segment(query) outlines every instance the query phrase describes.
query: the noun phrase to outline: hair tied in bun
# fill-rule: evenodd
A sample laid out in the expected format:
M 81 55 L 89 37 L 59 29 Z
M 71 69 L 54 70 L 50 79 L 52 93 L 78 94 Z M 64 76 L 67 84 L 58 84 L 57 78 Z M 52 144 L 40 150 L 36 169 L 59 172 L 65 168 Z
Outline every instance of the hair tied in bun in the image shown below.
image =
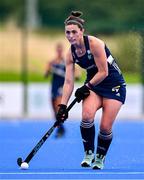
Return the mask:
M 83 15 L 84 14 L 80 11 L 72 11 L 71 14 L 72 16 L 79 17 Z

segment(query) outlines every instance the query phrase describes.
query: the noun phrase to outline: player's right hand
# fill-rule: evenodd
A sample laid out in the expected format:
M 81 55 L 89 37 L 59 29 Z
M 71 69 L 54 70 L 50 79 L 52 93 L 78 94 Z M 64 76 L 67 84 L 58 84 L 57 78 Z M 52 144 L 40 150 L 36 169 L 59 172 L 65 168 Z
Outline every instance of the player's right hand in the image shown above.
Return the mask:
M 64 122 L 68 117 L 68 115 L 67 106 L 63 104 L 59 104 L 58 107 L 59 105 L 59 109 L 56 116 L 57 123 L 58 125 Z

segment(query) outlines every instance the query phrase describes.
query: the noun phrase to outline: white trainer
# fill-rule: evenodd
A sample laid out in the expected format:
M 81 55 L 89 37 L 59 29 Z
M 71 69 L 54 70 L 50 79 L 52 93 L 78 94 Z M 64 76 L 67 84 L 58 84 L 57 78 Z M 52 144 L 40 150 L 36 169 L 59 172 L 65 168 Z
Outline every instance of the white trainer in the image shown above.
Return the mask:
M 94 152 L 93 154 L 91 150 L 87 151 L 89 152 L 85 152 L 85 155 L 83 161 L 81 162 L 81 166 L 84 167 L 91 167 L 91 166 L 94 161 L 95 157 L 94 156 Z
M 105 156 L 97 154 L 96 153 L 96 158 L 93 164 L 92 168 L 95 169 L 103 169 L 104 167 Z

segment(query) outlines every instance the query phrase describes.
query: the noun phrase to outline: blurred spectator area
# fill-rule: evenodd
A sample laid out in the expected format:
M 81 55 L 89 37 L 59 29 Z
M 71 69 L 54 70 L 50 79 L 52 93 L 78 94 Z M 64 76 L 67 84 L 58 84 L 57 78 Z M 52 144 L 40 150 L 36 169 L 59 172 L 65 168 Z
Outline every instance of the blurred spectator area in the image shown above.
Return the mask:
M 144 111 L 143 88 L 139 83 L 144 82 L 144 73 L 143 69 L 144 61 L 144 38 L 143 34 L 144 30 L 144 16 L 143 14 L 144 0 L 122 0 L 118 1 L 112 0 L 91 0 L 89 4 L 86 0 L 79 0 L 75 1 L 71 0 L 20 0 L 0 0 L 0 117 L 7 115 L 10 117 L 13 111 L 12 107 L 20 107 L 17 110 L 21 115 L 31 112 L 29 104 L 33 103 L 33 107 L 41 108 L 43 114 L 44 107 L 48 109 L 48 104 L 43 103 L 47 96 L 48 91 L 46 86 L 50 79 L 44 79 L 44 72 L 46 63 L 55 57 L 55 47 L 58 42 L 63 42 L 65 55 L 69 47 L 69 44 L 65 37 L 64 30 L 64 21 L 72 10 L 79 10 L 83 12 L 83 17 L 85 20 L 85 33 L 97 36 L 104 41 L 110 49 L 113 55 L 116 59 L 125 77 L 127 84 L 133 84 L 129 86 L 131 89 L 128 94 L 129 104 L 128 108 L 131 110 L 131 102 L 137 102 L 137 110 L 137 114 Z M 80 76 L 78 83 L 82 83 L 85 78 L 85 73 L 79 69 L 75 72 Z M 17 105 L 12 102 L 16 102 L 13 98 L 13 93 L 10 97 L 10 92 L 17 92 Z M 141 99 L 141 101 L 136 101 L 134 98 L 135 94 L 133 90 L 136 88 L 137 99 Z M 40 93 L 42 89 L 38 87 L 43 87 L 44 92 Z M 13 85 L 17 88 L 17 90 L 13 89 Z M 16 83 L 12 85 L 8 83 Z M 38 89 L 37 92 L 33 90 Z M 124 114 L 126 115 L 128 111 Z

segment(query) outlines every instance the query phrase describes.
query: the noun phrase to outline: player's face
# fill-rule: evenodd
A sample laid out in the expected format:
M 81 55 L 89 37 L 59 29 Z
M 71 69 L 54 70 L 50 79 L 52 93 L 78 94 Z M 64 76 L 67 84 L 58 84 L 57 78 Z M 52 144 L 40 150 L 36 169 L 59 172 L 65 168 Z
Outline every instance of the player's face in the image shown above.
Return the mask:
M 69 25 L 65 26 L 65 33 L 66 37 L 72 46 L 73 45 L 80 44 L 80 42 L 83 37 L 83 30 L 82 30 L 76 25 L 70 24 L 72 25 Z
M 56 48 L 57 53 L 60 57 L 61 56 L 63 52 L 63 48 L 62 44 L 58 44 Z

